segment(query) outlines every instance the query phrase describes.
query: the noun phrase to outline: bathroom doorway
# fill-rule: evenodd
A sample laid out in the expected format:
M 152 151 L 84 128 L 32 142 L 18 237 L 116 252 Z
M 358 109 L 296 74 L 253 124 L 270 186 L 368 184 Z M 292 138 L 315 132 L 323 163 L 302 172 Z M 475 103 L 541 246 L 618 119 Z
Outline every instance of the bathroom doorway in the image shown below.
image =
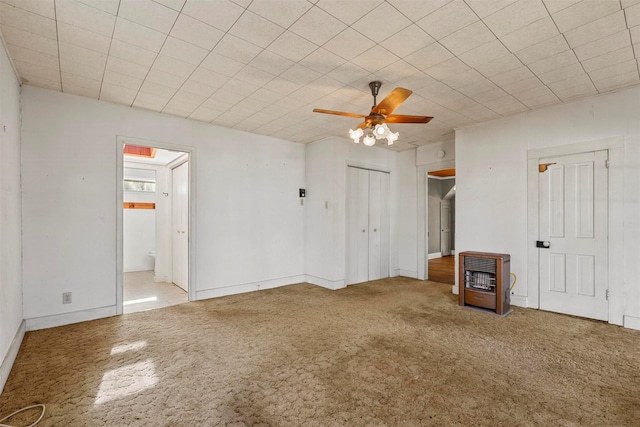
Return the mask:
M 122 143 L 122 269 L 120 313 L 128 313 L 164 307 L 184 303 L 189 301 L 189 174 L 189 152 L 160 148 L 138 142 L 126 142 Z

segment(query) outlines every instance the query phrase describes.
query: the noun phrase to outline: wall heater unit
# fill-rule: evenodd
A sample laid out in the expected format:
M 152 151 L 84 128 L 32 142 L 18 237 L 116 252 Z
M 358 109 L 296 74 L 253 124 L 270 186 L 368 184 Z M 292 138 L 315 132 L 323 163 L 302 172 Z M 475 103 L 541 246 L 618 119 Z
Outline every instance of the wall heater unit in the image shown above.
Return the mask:
M 473 306 L 491 310 L 500 315 L 506 315 L 510 310 L 510 255 L 468 251 L 459 254 L 459 306 Z

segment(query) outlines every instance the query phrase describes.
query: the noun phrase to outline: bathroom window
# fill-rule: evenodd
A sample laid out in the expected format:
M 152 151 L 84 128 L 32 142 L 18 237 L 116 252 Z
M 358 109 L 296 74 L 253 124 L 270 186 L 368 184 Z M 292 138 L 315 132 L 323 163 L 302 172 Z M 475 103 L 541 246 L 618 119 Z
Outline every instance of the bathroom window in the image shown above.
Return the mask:
M 124 179 L 124 191 L 152 192 L 156 192 L 156 183 L 152 181 L 137 180 L 129 179 Z

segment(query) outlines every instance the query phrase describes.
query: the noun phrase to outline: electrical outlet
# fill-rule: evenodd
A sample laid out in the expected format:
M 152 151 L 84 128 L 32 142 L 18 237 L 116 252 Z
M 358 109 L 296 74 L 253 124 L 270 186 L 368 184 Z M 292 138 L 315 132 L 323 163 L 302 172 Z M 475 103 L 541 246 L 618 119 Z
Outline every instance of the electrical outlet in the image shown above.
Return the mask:
M 63 304 L 70 304 L 72 301 L 72 292 L 64 292 L 63 295 Z

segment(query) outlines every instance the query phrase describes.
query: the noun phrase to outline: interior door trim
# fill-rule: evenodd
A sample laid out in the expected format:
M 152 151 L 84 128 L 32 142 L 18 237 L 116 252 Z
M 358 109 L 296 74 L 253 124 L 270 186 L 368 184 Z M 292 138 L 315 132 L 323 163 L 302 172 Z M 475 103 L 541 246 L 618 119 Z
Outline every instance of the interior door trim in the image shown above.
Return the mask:
M 608 220 L 608 242 L 609 323 L 623 325 L 624 309 L 623 257 L 624 253 L 623 238 L 623 203 L 613 203 L 612 200 L 623 200 L 624 136 L 615 137 L 532 150 L 527 151 L 527 176 L 528 180 L 527 199 L 527 282 L 520 282 L 514 289 L 511 298 L 518 305 L 539 309 L 539 274 L 538 269 L 539 259 L 536 244 L 539 234 L 539 183 L 538 179 L 540 159 L 594 151 L 608 150 L 609 157 Z

